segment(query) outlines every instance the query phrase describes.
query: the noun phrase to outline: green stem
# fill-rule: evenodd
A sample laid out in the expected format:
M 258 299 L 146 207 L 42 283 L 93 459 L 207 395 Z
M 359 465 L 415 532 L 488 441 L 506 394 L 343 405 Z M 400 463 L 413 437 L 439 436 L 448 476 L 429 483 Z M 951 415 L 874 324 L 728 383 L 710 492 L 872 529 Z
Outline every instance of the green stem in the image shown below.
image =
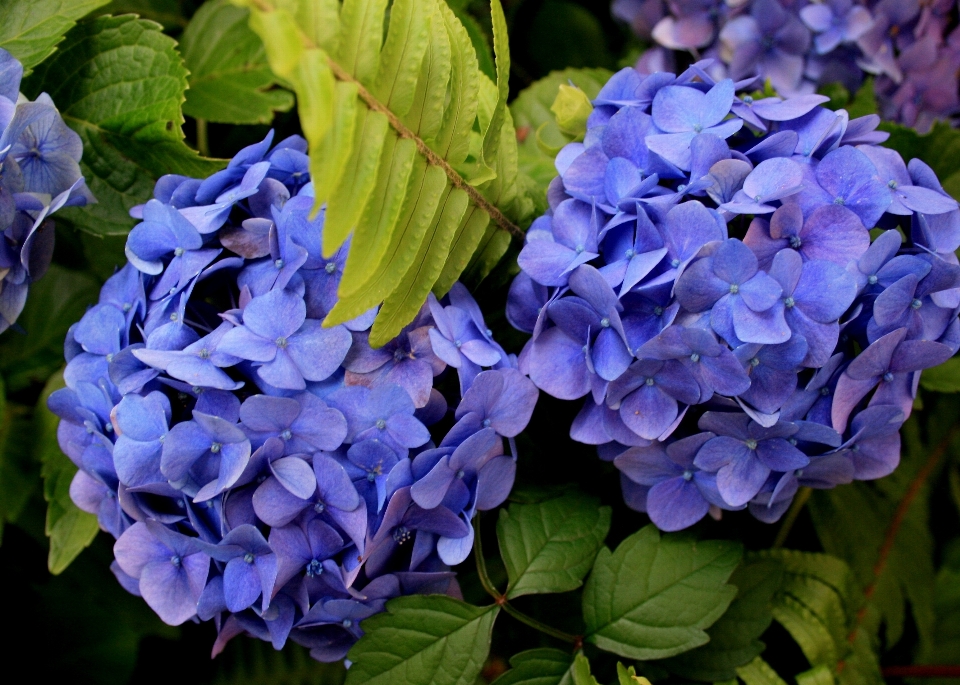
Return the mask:
M 803 487 L 798 492 L 789 510 L 786 515 L 775 539 L 773 543 L 773 549 L 781 548 L 785 543 L 789 534 L 801 511 L 809 499 L 812 493 L 812 489 L 808 487 Z
M 196 119 L 196 132 L 197 146 L 198 150 L 203 157 L 210 157 L 207 122 L 205 119 Z
M 519 621 L 543 633 L 562 641 L 569 642 L 579 649 L 583 642 L 583 638 L 554 628 L 518 610 L 509 603 L 506 597 L 498 591 L 489 576 L 483 552 L 478 513 L 474 521 L 475 530 L 474 545 L 474 551 L 479 579 L 484 589 L 504 611 Z

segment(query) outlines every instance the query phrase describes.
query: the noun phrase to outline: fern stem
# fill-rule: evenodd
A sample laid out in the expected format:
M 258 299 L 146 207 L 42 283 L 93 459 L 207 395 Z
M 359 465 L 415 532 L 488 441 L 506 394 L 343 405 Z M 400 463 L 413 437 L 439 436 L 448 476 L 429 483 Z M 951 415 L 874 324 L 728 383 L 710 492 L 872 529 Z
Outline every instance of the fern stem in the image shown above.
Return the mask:
M 332 59 L 327 57 L 328 65 L 337 79 L 355 84 L 358 89 L 358 95 L 371 110 L 383 113 L 387 117 L 388 121 L 401 138 L 413 140 L 418 150 L 430 164 L 440 167 L 447 176 L 453 186 L 466 192 L 471 201 L 489 214 L 492 221 L 518 239 L 523 240 L 525 236 L 524 232 L 504 216 L 502 212 L 485 198 L 480 192 L 461 177 L 451 166 L 412 131 L 404 125 L 390 109 L 381 103 L 361 84 Z
M 582 647 L 583 640 L 582 636 L 573 635 L 552 627 L 520 611 L 510 604 L 505 596 L 498 591 L 489 576 L 483 552 L 478 512 L 474 520 L 475 533 L 474 540 L 474 553 L 479 579 L 484 589 L 504 611 L 519 621 L 543 633 L 559 640 L 573 644 L 576 651 Z
M 391 126 L 401 138 L 413 140 L 418 150 L 430 164 L 441 167 L 453 186 L 464 191 L 475 205 L 484 210 L 495 224 L 515 237 L 521 240 L 525 239 L 525 233 L 515 224 L 510 221 L 494 204 L 489 201 L 452 168 L 449 163 L 430 148 L 423 140 L 407 127 L 403 123 L 390 109 L 374 97 L 367 89 L 339 64 L 326 54 L 328 66 L 338 80 L 355 84 L 358 89 L 358 95 L 371 110 L 383 113 Z M 252 0 L 251 4 L 263 12 L 270 12 L 275 9 L 262 0 Z M 300 32 L 304 45 L 309 48 L 319 48 L 308 36 Z
M 773 543 L 772 548 L 777 549 L 783 547 L 800 513 L 812 494 L 812 489 L 808 487 L 804 487 L 799 490 L 786 515 Z
M 887 529 L 872 574 L 872 581 L 864 591 L 864 603 L 857 615 L 853 628 L 848 636 L 848 643 L 853 643 L 867 613 L 869 601 L 876 590 L 880 576 L 885 569 L 900 529 L 912 505 L 926 482 L 939 464 L 950 445 L 960 432 L 960 427 L 954 426 L 937 445 L 911 482 L 904 496 L 900 501 Z M 842 659 L 837 665 L 836 672 L 840 673 L 846 665 Z

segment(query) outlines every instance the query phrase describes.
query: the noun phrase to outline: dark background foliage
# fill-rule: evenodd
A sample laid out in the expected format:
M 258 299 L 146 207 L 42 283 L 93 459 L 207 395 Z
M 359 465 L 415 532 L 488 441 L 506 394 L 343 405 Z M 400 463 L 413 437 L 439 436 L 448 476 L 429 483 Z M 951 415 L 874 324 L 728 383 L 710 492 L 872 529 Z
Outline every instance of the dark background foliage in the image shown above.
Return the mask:
M 39 682 L 204 684 L 209 683 L 340 683 L 345 675 L 342 666 L 317 664 L 296 644 L 277 654 L 267 643 L 237 637 L 215 661 L 209 657 L 216 631 L 212 623 L 165 627 L 142 601 L 123 592 L 109 570 L 112 541 L 103 533 L 60 575 L 52 576 L 47 568 L 48 542 L 43 530 L 47 505 L 41 488 L 39 448 L 30 443 L 35 427 L 19 410 L 3 409 L 0 436 L 7 457 L 0 468 L 0 489 L 8 521 L 0 548 L 0 587 L 5 589 L 7 626 L 0 644 L 0 657 L 10 670 L 17 664 Z M 864 589 L 901 593 L 881 600 L 895 606 L 880 619 L 885 625 L 882 666 L 909 664 L 919 658 L 943 664 L 960 657 L 952 651 L 949 630 L 958 631 L 956 615 L 936 615 L 937 605 L 921 606 L 910 585 L 932 590 L 935 570 L 952 569 L 960 579 L 960 463 L 956 427 L 960 422 L 960 395 L 921 392 L 922 407 L 905 429 L 903 464 L 897 474 L 874 485 L 861 484 L 815 495 L 798 516 L 785 542 L 790 549 L 828 552 L 848 560 Z M 61 343 L 67 327 L 95 297 L 96 278 L 104 278 L 123 258 L 123 237 L 94 238 L 74 230 L 69 220 L 58 220 L 55 266 L 33 293 L 21 323 L 30 339 L 13 331 L 0 341 L 0 366 L 9 407 L 33 407 L 41 398 L 44 380 L 61 365 Z M 575 67 L 617 68 L 633 62 L 641 47 L 610 15 L 608 0 L 503 0 L 511 35 L 511 96 L 554 70 Z M 519 471 L 512 501 L 533 503 L 576 487 L 613 509 L 611 530 L 606 542 L 612 548 L 649 521 L 623 504 L 617 469 L 598 459 L 593 448 L 570 441 L 565 433 L 579 407 L 542 396 L 529 429 L 518 439 Z M 258 139 L 272 126 L 280 138 L 300 130 L 295 110 L 277 114 L 272 124 L 234 125 L 200 122 L 188 117 L 184 126 L 188 142 L 209 156 L 225 158 Z M 503 614 L 498 623 L 482 682 L 490 682 L 507 669 L 509 657 L 527 648 L 566 646 Z M 706 519 L 693 532 L 702 539 L 740 539 L 749 551 L 770 548 L 781 528 L 760 523 L 745 512 L 727 512 L 721 522 Z M 201 3 L 196 0 L 115 0 L 97 13 L 135 12 L 162 24 L 167 34 L 178 39 Z M 476 295 L 498 339 L 505 341 L 510 352 L 519 352 L 525 338 L 508 327 L 502 312 L 515 251 L 480 286 Z M 560 595 L 526 596 L 515 601 L 519 610 L 574 635 L 583 633 L 580 590 Z M 803 654 L 781 625 L 773 622 L 760 638 L 768 645 L 763 657 L 781 674 L 799 673 L 810 668 Z M 488 4 L 480 0 L 449 0 L 469 29 L 485 70 L 493 76 Z M 497 553 L 494 513 L 479 520 L 492 580 L 502 589 L 507 575 Z M 489 604 L 470 557 L 460 571 L 464 599 L 475 604 Z M 616 658 L 588 645 L 585 649 L 599 683 L 616 678 Z M 919 525 L 928 567 L 904 548 L 908 525 Z M 656 663 L 637 664 L 638 672 L 663 683 L 685 682 Z M 915 620 L 933 611 L 935 632 L 932 644 L 922 638 L 930 626 Z M 903 518 L 897 506 L 909 492 L 917 496 Z M 931 472 L 921 472 L 933 453 L 938 457 Z M 879 564 L 886 544 L 893 549 L 885 564 Z M 944 388 L 958 390 L 956 379 L 946 377 Z

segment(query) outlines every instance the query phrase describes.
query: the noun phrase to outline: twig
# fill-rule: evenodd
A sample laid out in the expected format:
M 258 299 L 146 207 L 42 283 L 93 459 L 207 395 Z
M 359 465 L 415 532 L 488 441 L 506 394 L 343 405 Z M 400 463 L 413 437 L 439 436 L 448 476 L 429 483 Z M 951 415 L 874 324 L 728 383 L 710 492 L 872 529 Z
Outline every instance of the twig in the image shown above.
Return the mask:
M 509 603 L 505 595 L 501 594 L 496 588 L 489 577 L 483 552 L 478 512 L 474 520 L 475 533 L 474 540 L 474 553 L 480 582 L 484 589 L 504 611 L 519 621 L 537 630 L 562 641 L 568 642 L 574 645 L 574 649 L 578 650 L 582 647 L 583 637 L 571 634 L 552 627 L 518 610 Z
M 196 132 L 197 148 L 200 154 L 205 157 L 209 157 L 210 153 L 208 137 L 208 133 L 207 120 L 203 119 L 196 119 Z

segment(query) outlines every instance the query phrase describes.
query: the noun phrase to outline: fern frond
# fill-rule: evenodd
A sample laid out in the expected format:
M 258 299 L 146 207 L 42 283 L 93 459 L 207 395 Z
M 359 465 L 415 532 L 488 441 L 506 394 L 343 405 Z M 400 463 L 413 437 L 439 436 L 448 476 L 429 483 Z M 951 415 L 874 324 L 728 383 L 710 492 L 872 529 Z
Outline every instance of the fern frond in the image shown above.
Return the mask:
M 482 243 L 483 264 L 499 260 L 513 237 L 524 238 L 520 225 L 532 211 L 532 203 L 518 193 L 516 137 L 507 104 L 509 57 L 505 18 L 499 0 L 490 0 L 498 82 L 494 83 L 479 71 L 476 52 L 464 26 L 443 0 L 394 0 L 387 12 L 388 0 L 345 0 L 337 13 L 337 0 L 232 0 L 251 9 L 251 26 L 263 39 L 272 70 L 292 85 L 297 95 L 302 126 L 309 143 L 317 210 L 326 202 L 323 251 L 331 255 L 349 237 L 351 245 L 340 286 L 339 301 L 323 323 L 333 325 L 347 321 L 382 303 L 370 337 L 371 344 L 380 345 L 394 337 L 415 315 L 432 289 L 442 296 L 460 276 Z

